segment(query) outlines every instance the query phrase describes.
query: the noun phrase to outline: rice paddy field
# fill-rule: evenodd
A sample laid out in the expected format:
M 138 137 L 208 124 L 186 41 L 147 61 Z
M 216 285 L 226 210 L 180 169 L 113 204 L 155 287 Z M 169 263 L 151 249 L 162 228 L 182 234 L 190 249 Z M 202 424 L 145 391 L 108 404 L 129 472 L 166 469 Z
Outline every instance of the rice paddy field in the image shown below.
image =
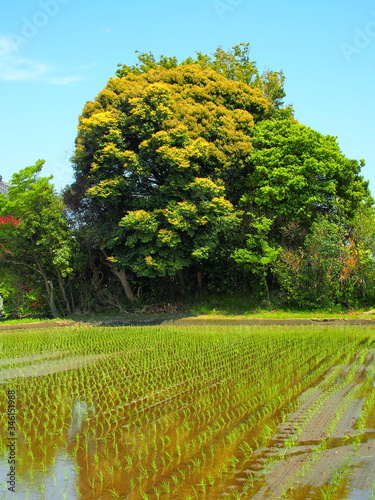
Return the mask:
M 67 499 L 108 500 L 231 499 L 362 500 L 375 498 L 375 331 L 373 327 L 345 326 L 272 326 L 169 326 L 104 328 L 89 326 L 9 331 L 0 332 L 0 477 L 3 499 Z

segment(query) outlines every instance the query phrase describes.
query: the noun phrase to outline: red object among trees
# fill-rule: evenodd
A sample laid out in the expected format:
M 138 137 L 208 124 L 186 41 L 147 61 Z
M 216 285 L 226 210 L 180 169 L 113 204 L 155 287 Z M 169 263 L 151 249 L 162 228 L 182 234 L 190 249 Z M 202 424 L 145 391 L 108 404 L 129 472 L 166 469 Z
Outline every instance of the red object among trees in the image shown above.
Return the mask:
M 8 216 L 0 216 L 0 225 L 5 225 L 10 224 L 14 226 L 15 227 L 19 224 L 20 220 L 10 215 Z

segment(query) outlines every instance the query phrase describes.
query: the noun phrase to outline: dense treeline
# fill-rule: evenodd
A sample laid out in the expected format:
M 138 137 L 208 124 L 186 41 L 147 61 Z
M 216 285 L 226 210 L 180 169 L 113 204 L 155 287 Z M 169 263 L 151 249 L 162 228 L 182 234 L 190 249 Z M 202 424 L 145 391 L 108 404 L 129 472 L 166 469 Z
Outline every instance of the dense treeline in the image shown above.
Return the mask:
M 76 180 L 58 196 L 47 178 L 39 177 L 42 161 L 13 176 L 8 197 L 0 199 L 0 215 L 13 217 L 11 224 L 5 217 L 0 227 L 1 273 L 0 289 L 9 312 L 20 314 L 47 307 L 52 316 L 109 307 L 126 308 L 135 303 L 168 300 L 185 300 L 197 292 L 251 295 L 269 303 L 274 302 L 305 308 L 370 305 L 375 298 L 374 229 L 373 201 L 366 182 L 360 174 L 364 162 L 346 159 L 333 136 L 324 136 L 295 120 L 291 106 L 284 106 L 283 72 L 268 71 L 261 74 L 249 56 L 249 44 L 241 44 L 226 52 L 219 48 L 212 57 L 200 53 L 182 62 L 163 56 L 158 60 L 151 54 L 138 54 L 138 65 L 121 67 L 94 101 L 87 102 L 80 117 L 73 164 Z

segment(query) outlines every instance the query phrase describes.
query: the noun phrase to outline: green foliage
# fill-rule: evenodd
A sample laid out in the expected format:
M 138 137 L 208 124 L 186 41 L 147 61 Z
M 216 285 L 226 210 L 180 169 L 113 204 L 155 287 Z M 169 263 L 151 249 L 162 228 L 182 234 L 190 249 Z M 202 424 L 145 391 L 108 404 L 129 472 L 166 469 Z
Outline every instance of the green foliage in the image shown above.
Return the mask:
M 253 273 L 259 273 L 263 274 L 266 268 L 275 261 L 281 249 L 270 246 L 269 234 L 273 221 L 263 216 L 257 217 L 251 214 L 249 214 L 248 226 L 252 231 L 252 233 L 246 234 L 246 248 L 240 248 L 235 250 L 232 255 L 235 261 L 247 270 Z
M 268 69 L 261 75 L 250 55 L 249 44 L 241 43 L 226 51 L 219 47 L 212 56 L 200 53 L 179 63 L 176 57 L 161 56 L 158 60 L 152 53 L 138 53 L 138 63 L 132 66 L 121 65 L 95 100 L 87 103 L 80 117 L 74 159 L 76 181 L 65 194 L 84 247 L 90 248 L 96 259 L 86 263 L 85 280 L 91 268 L 95 277 L 106 275 L 104 265 L 118 278 L 129 300 L 136 301 L 135 293 L 154 297 L 178 286 L 192 293 L 203 286 L 214 293 L 255 286 L 266 294 L 269 305 L 274 276 L 291 304 L 306 307 L 350 306 L 371 299 L 375 272 L 369 240 L 371 231 L 360 225 L 358 215 L 361 210 L 369 210 L 373 203 L 367 184 L 360 173 L 363 162 L 347 159 L 340 150 L 336 138 L 323 135 L 295 121 L 291 106 L 283 107 L 285 77 L 282 72 Z M 68 267 L 69 255 L 62 250 L 55 256 L 60 267 Z
M 38 177 L 45 161 L 39 160 L 34 166 L 28 167 L 13 175 L 7 198 L 2 200 L 1 212 L 10 213 L 19 218 L 20 222 L 12 233 L 12 239 L 13 251 L 18 253 L 27 251 L 32 261 L 32 251 L 36 250 L 43 256 L 48 255 L 52 265 L 58 268 L 64 275 L 68 275 L 72 270 L 69 266 L 69 258 L 70 250 L 67 237 L 68 226 L 64 216 L 62 200 L 54 193 L 53 186 L 48 183 L 52 177 Z
M 42 313 L 45 309 L 46 305 L 42 297 L 42 292 L 35 281 L 31 279 L 30 274 L 26 274 L 20 270 L 19 266 L 11 266 L 7 264 L 0 263 L 0 294 L 4 299 L 2 312 L 8 317 L 19 317 Z
M 299 248 L 295 251 L 284 250 L 281 254 L 278 262 L 275 267 L 281 286 L 288 294 L 291 302 L 301 307 L 308 308 L 332 307 L 340 301 L 340 278 L 341 263 L 340 259 L 343 246 L 338 227 L 324 218 L 313 224 L 311 234 L 307 236 L 303 250 Z
M 59 298 L 66 301 L 63 279 L 71 275 L 73 271 L 70 261 L 73 250 L 73 243 L 65 216 L 63 212 L 64 206 L 60 197 L 55 194 L 53 187 L 49 182 L 52 177 L 38 177 L 45 161 L 39 160 L 34 166 L 26 167 L 12 177 L 7 198 L 0 197 L 0 215 L 11 215 L 20 221 L 16 226 L 1 226 L 0 233 L 0 263 L 3 267 L 8 266 L 13 269 L 13 273 L 17 276 L 20 268 L 29 278 L 28 288 L 32 289 L 34 293 L 44 285 L 45 293 L 45 298 L 40 297 L 41 302 L 48 301 L 51 314 L 56 316 L 57 312 L 53 288 L 57 288 L 64 297 Z M 15 294 L 21 293 L 19 285 L 15 285 Z
M 238 248 L 232 253 L 232 257 L 239 266 L 254 275 L 259 276 L 263 287 L 266 294 L 269 307 L 271 307 L 269 291 L 267 280 L 267 273 L 271 264 L 276 260 L 281 248 L 274 246 L 270 240 L 269 235 L 273 221 L 263 216 L 256 216 L 248 212 L 247 224 L 252 233 L 245 234 L 245 248 Z
M 172 275 L 192 262 L 206 260 L 219 243 L 219 234 L 235 228 L 238 222 L 236 215 L 230 202 L 221 197 L 213 197 L 212 199 L 194 203 L 186 201 L 174 202 L 169 202 L 165 209 L 157 209 L 151 212 L 147 212 L 143 210 L 131 211 L 120 220 L 119 225 L 125 229 L 123 240 L 127 249 L 126 258 L 122 258 L 123 265 L 127 265 L 139 276 L 146 276 L 150 277 Z M 195 189 L 197 182 L 191 184 Z
M 287 293 L 289 302 L 300 307 L 312 309 L 321 307 L 330 308 L 342 305 L 349 307 L 357 307 L 360 302 L 373 300 L 374 276 L 375 269 L 373 257 L 373 250 L 360 231 L 364 231 L 373 246 L 374 238 L 374 227 L 365 229 L 366 222 L 362 211 L 361 223 L 358 219 L 353 228 L 356 239 L 346 233 L 342 227 L 324 218 L 317 221 L 312 225 L 311 232 L 305 239 L 304 245 L 295 249 L 284 249 L 273 267 L 282 289 Z M 358 229 L 354 230 L 356 224 Z M 373 222 L 373 213 L 371 217 Z
M 347 247 L 349 258 L 346 273 L 352 275 L 353 286 L 355 290 L 357 301 L 370 305 L 374 303 L 375 299 L 375 216 L 374 207 L 361 206 L 355 216 L 350 229 L 350 243 Z
M 251 61 L 250 56 L 250 43 L 241 43 L 233 46 L 230 50 L 226 51 L 221 47 L 218 47 L 212 56 L 197 52 L 196 58 L 190 57 L 182 61 L 181 65 L 185 65 L 198 64 L 204 69 L 210 68 L 222 75 L 227 79 L 242 82 L 252 87 L 261 89 L 263 93 L 272 104 L 275 109 L 281 108 L 282 104 L 282 100 L 285 96 L 284 87 L 285 78 L 282 71 L 273 71 L 269 69 L 265 70 L 263 74 L 260 74 L 255 61 Z M 161 55 L 158 61 L 152 53 L 139 53 L 138 58 L 138 63 L 132 66 L 120 65 L 116 73 L 120 77 L 125 77 L 131 74 L 138 75 L 160 68 L 170 69 L 179 66 L 177 58 Z
M 350 222 L 364 199 L 369 205 L 373 202 L 368 189 L 368 185 L 360 175 L 361 164 L 343 156 L 334 137 L 324 136 L 305 126 L 289 120 L 266 120 L 258 123 L 251 133 L 254 149 L 251 156 L 253 168 L 248 177 L 248 192 L 244 196 L 243 201 L 267 214 L 270 218 L 275 217 L 275 222 L 279 229 L 292 221 L 308 229 L 314 221 L 323 215 L 329 218 L 339 217 L 341 224 Z

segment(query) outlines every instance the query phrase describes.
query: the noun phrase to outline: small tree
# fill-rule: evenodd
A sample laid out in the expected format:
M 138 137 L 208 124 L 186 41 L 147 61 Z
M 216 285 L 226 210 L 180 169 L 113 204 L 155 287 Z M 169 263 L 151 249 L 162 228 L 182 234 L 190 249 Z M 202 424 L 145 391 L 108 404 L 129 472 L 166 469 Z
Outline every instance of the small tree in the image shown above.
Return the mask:
M 246 222 L 246 226 L 251 232 L 245 235 L 246 239 L 244 248 L 238 248 L 233 252 L 232 257 L 241 268 L 260 278 L 262 286 L 266 294 L 268 306 L 270 304 L 270 298 L 267 280 L 267 275 L 271 266 L 277 258 L 281 250 L 278 246 L 273 246 L 269 236 L 270 231 L 273 221 L 263 216 L 255 216 L 251 214 L 247 214 Z
M 352 227 L 348 229 L 323 217 L 312 225 L 311 232 L 305 239 L 304 245 L 296 249 L 290 249 L 284 248 L 274 266 L 274 270 L 277 276 L 282 289 L 287 295 L 289 302 L 301 307 L 312 308 L 322 307 L 326 308 L 338 306 L 354 307 L 364 300 L 374 298 L 375 272 L 374 249 L 375 234 L 374 227 L 369 226 L 362 210 L 362 216 L 355 218 Z M 370 209 L 365 209 L 366 214 Z
M 282 289 L 287 293 L 288 301 L 293 304 L 304 308 L 332 307 L 342 301 L 340 282 L 341 261 L 344 247 L 338 226 L 323 218 L 313 224 L 310 234 L 306 237 L 304 246 L 294 250 L 284 249 L 280 254 L 279 258 L 274 267 L 277 276 Z
M 72 271 L 70 262 L 73 244 L 63 210 L 64 206 L 60 197 L 56 195 L 50 181 L 51 177 L 39 177 L 44 161 L 40 160 L 33 166 L 28 167 L 13 175 L 7 198 L 0 196 L 0 217 L 11 217 L 8 224 L 0 226 L 0 264 L 13 266 L 23 270 L 25 275 L 29 276 L 37 289 L 43 283 L 50 312 L 55 318 L 59 313 L 56 299 L 57 297 L 61 307 L 60 312 L 70 312 L 70 305 L 65 288 L 64 281 Z

